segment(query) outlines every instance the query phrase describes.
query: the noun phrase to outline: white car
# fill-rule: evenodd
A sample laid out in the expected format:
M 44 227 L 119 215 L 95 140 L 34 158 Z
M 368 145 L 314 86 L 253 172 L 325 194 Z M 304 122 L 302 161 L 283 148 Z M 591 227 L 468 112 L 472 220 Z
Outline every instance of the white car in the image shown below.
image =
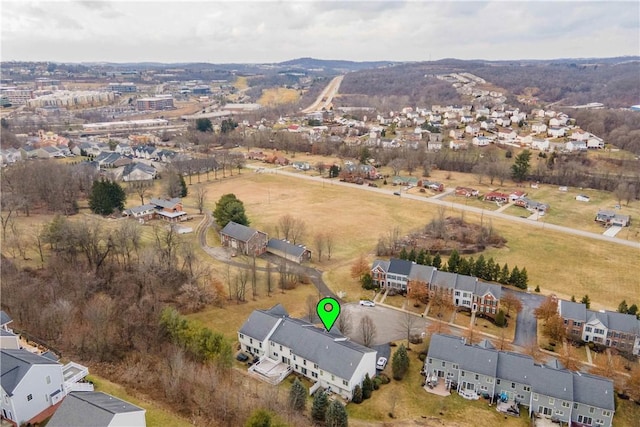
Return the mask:
M 384 369 L 386 366 L 387 362 L 387 358 L 384 357 L 380 357 L 377 362 L 376 367 L 377 370 L 384 370 Z
M 371 307 L 375 307 L 375 303 L 373 301 L 367 300 L 360 300 L 359 304 L 362 306 Z

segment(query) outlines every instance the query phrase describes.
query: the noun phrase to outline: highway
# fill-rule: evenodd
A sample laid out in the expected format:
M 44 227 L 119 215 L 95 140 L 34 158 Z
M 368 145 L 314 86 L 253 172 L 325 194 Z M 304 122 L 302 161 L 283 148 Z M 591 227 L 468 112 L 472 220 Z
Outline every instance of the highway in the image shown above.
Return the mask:
M 640 249 L 640 242 L 636 242 L 614 237 L 610 237 L 600 234 L 557 225 L 543 222 L 535 221 L 498 212 L 447 201 L 442 201 L 435 197 L 427 197 L 416 195 L 403 193 L 399 196 L 392 194 L 400 190 L 390 190 L 362 185 L 358 185 L 320 177 L 285 171 L 279 168 L 260 168 L 259 166 L 247 165 L 247 168 L 256 169 L 261 169 L 261 173 L 271 173 L 279 175 L 334 185 L 339 185 L 364 191 L 369 191 L 394 197 L 401 199 L 407 199 L 436 205 L 482 215 L 486 217 L 491 217 L 525 225 L 526 226 L 543 230 L 550 230 L 572 235 L 618 244 L 636 249 Z
M 317 98 L 313 104 L 301 111 L 305 114 L 318 111 L 322 111 L 323 107 L 326 111 L 332 103 L 333 98 L 337 93 L 344 76 L 342 75 L 334 78 L 331 81 Z

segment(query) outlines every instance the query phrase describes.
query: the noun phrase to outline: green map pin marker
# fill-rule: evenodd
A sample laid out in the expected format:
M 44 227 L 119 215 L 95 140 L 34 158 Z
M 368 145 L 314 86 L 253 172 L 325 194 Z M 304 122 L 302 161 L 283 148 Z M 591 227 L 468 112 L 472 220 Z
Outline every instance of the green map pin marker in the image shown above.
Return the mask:
M 327 297 L 320 300 L 317 305 L 316 309 L 318 316 L 322 322 L 322 323 L 328 332 L 331 329 L 338 317 L 340 313 L 340 306 L 337 300 L 331 297 Z

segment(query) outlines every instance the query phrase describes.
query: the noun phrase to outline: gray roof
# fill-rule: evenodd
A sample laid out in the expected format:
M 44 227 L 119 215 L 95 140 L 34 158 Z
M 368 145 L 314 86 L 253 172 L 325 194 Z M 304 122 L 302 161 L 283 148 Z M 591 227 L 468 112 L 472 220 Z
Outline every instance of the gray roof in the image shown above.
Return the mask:
M 264 341 L 277 323 L 283 318 L 288 317 L 288 314 L 284 308 L 279 304 L 268 310 L 254 310 L 238 332 L 242 334 L 260 341 Z
M 587 317 L 589 322 L 595 317 L 601 321 L 608 329 L 629 333 L 640 334 L 640 323 L 634 315 L 608 311 L 603 312 L 587 310 Z
M 361 361 L 365 353 L 376 353 L 376 351 L 326 332 L 324 328 L 318 328 L 303 320 L 286 317 L 278 326 L 269 340 L 291 348 L 294 353 L 310 362 L 318 364 L 320 369 L 335 375 L 340 378 L 350 380 Z M 291 361 L 301 365 L 303 361 Z
M 249 227 L 230 221 L 221 231 L 221 233 L 229 236 L 237 240 L 245 242 L 249 241 L 258 231 Z
M 487 293 L 491 293 L 496 299 L 500 299 L 502 292 L 502 286 L 485 282 L 478 280 L 475 288 L 474 295 L 481 297 L 487 294 Z
M 463 338 L 446 335 L 435 334 L 432 335 L 429 347 L 428 357 L 455 362 L 459 365 L 459 369 L 489 376 L 494 377 L 496 376 L 498 357 L 498 352 L 493 349 L 488 349 L 475 346 L 466 345 Z
M 402 275 L 409 276 L 413 263 L 410 261 L 399 259 L 391 258 L 389 266 L 388 273 L 398 274 Z
M 307 249 L 303 247 L 296 245 L 290 243 L 285 240 L 271 238 L 268 242 L 267 247 L 275 250 L 281 251 L 289 255 L 300 257 L 304 254 Z
M 0 336 L 16 336 L 15 334 L 11 332 L 4 329 L 0 328 Z
M 156 171 L 155 167 L 146 164 L 144 163 L 135 162 L 125 165 L 124 167 L 122 175 L 124 176 L 128 175 L 136 169 L 138 169 L 149 174 L 153 174 L 157 172 Z
M 32 365 L 59 365 L 58 363 L 23 349 L 2 349 L 0 353 L 1 387 L 7 394 L 12 395 L 16 387 L 29 370 Z
M 457 275 L 456 273 L 452 273 L 440 271 L 437 271 L 434 275 L 432 283 L 433 284 L 439 287 L 453 289 L 455 288 Z
M 139 206 L 138 206 L 125 210 L 124 212 L 128 214 L 134 214 L 143 212 L 151 209 L 151 210 L 155 209 L 155 205 L 153 204 L 147 204 Z
M 144 411 L 144 409 L 105 393 L 92 391 L 93 392 L 72 392 L 68 394 L 50 420 L 47 425 L 51 427 L 66 427 L 70 426 L 79 427 L 85 426 L 96 427 L 108 426 L 116 414 Z
M 534 362 L 530 356 L 509 352 L 500 352 L 496 376 L 501 379 L 522 384 L 530 384 L 530 373 L 533 368 Z
M 564 318 L 575 320 L 583 322 L 587 320 L 587 314 L 586 305 L 579 303 L 563 300 L 558 300 L 558 308 L 560 316 Z
M 389 267 L 389 261 L 383 260 L 375 260 L 372 266 L 372 270 L 376 268 L 376 267 L 380 267 L 384 272 L 388 271 Z
M 615 409 L 613 383 L 611 379 L 591 375 L 579 372 L 573 373 L 573 379 L 574 401 L 580 403 L 614 411 Z
M 534 392 L 547 396 L 564 400 L 573 401 L 573 386 L 572 373 L 564 369 L 560 370 L 551 368 L 547 366 L 534 364 L 533 368 L 529 372 L 531 373 L 529 382 Z
M 411 268 L 411 271 L 409 275 L 409 280 L 416 281 L 426 283 L 430 283 L 433 276 L 437 270 L 435 267 L 422 265 L 418 264 L 414 264 Z
M 12 318 L 3 310 L 1 311 L 0 312 L 0 325 L 3 326 L 11 322 L 12 322 Z
M 456 287 L 454 288 L 461 290 L 470 292 L 474 292 L 475 290 L 476 283 L 478 279 L 475 277 L 457 274 L 456 283 Z
M 176 204 L 181 203 L 181 199 L 179 198 L 174 198 L 167 200 L 166 199 L 152 198 L 150 202 L 151 204 L 164 208 L 170 208 L 168 209 L 174 208 Z

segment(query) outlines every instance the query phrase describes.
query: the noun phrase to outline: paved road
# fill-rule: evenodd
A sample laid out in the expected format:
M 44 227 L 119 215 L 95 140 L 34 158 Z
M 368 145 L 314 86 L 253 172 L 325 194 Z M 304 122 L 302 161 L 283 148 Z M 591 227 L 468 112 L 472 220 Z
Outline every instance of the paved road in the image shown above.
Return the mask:
M 400 199 L 408 199 L 469 212 L 476 213 L 481 215 L 505 220 L 544 230 L 545 229 L 606 242 L 618 244 L 638 249 L 640 249 L 640 242 L 636 242 L 614 237 L 610 237 L 597 233 L 590 232 L 538 221 L 533 221 L 528 219 L 510 215 L 503 213 L 457 203 L 439 200 L 438 198 L 402 193 Z M 285 171 L 279 168 L 274 169 L 270 168 L 262 168 L 261 173 L 269 173 L 311 181 L 332 185 L 344 186 L 391 196 L 397 198 L 399 197 L 392 192 L 399 190 L 390 190 L 363 185 L 359 186 L 351 183 L 341 182 L 337 180 Z M 247 165 L 247 168 L 256 169 L 261 167 L 252 165 Z
M 537 326 L 536 319 L 534 315 L 534 311 L 544 299 L 544 297 L 540 295 L 514 291 L 514 290 L 504 287 L 502 288 L 504 293 L 513 293 L 522 303 L 522 308 L 517 317 L 515 334 L 513 344 L 525 348 L 533 342 L 537 342 Z
M 359 343 L 363 342 L 361 334 L 358 327 L 361 319 L 367 314 L 373 321 L 376 328 L 376 335 L 373 341 L 373 345 L 379 345 L 407 338 L 407 313 L 378 305 L 374 307 L 369 307 L 361 306 L 355 303 L 341 305 L 341 310 L 350 314 L 352 321 L 352 329 L 348 335 L 350 339 Z M 410 314 L 411 318 L 410 325 L 412 334 L 419 334 L 425 331 L 429 320 Z
M 340 85 L 344 77 L 342 75 L 334 78 L 325 88 L 317 98 L 313 104 L 303 110 L 302 109 L 302 113 L 309 113 L 317 111 L 321 111 L 323 108 L 327 109 L 332 102 L 333 98 L 337 93 Z
M 246 263 L 234 260 L 229 254 L 225 248 L 208 246 L 206 239 L 207 230 L 215 223 L 210 213 L 206 211 L 205 216 L 197 228 L 198 241 L 201 247 L 208 255 L 217 260 L 238 268 L 250 269 L 252 267 Z M 322 271 L 315 268 L 303 265 L 299 265 L 289 261 L 288 267 L 293 269 L 308 276 L 310 280 L 318 290 L 319 294 L 323 296 L 330 296 L 342 302 L 340 298 L 335 294 L 331 290 L 322 279 Z M 272 254 L 265 253 L 259 257 L 266 260 L 271 264 L 278 265 L 282 259 Z M 257 271 L 265 272 L 269 269 L 265 267 L 256 267 Z M 277 269 L 272 269 L 272 271 L 277 271 Z

